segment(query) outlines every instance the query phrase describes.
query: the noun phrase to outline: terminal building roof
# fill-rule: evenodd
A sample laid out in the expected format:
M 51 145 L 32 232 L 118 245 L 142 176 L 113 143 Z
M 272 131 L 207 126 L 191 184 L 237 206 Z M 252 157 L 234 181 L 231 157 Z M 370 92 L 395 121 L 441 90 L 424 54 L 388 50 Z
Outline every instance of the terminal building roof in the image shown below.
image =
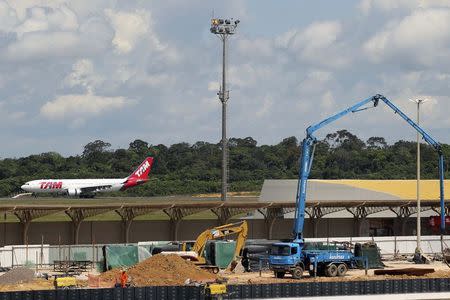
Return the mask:
M 307 202 L 346 201 L 375 201 L 416 200 L 416 180 L 308 180 Z M 295 202 L 298 180 L 294 179 L 291 180 L 265 180 L 261 192 L 259 201 L 268 202 Z M 420 184 L 421 196 L 421 200 L 439 200 L 439 180 L 422 180 Z M 445 180 L 445 199 L 450 199 L 450 180 Z
M 308 180 L 307 199 L 306 201 L 308 206 L 335 206 L 337 202 L 343 205 L 356 206 L 376 205 L 378 202 L 380 207 L 387 206 L 391 203 L 396 203 L 400 206 L 407 204 L 414 206 L 416 202 L 417 180 Z M 261 192 L 259 202 L 269 202 L 273 203 L 280 202 L 295 202 L 298 182 L 295 178 L 291 180 L 265 180 Z M 438 206 L 439 196 L 439 180 L 422 180 L 420 185 L 421 189 L 421 199 L 424 203 L 432 201 Z M 388 218 L 397 217 L 393 211 L 388 209 L 382 210 L 379 212 L 368 215 L 369 218 Z M 327 214 L 324 218 L 349 218 L 353 215 L 347 210 L 341 210 L 334 213 Z M 444 184 L 445 188 L 445 199 L 450 200 L 450 180 L 446 180 Z M 437 212 L 429 207 L 422 214 L 423 217 L 437 215 Z M 284 218 L 294 218 L 294 212 L 286 213 Z M 256 212 L 254 218 L 262 218 Z M 415 217 L 415 212 L 410 215 Z

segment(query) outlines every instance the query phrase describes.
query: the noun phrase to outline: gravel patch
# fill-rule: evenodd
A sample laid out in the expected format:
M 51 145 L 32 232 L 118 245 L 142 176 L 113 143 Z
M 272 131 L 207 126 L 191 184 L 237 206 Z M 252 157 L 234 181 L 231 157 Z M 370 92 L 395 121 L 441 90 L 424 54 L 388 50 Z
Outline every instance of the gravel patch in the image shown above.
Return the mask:
M 35 278 L 35 272 L 32 270 L 27 268 L 21 267 L 20 267 L 11 270 L 0 276 L 0 285 L 14 284 L 30 282 L 34 280 Z

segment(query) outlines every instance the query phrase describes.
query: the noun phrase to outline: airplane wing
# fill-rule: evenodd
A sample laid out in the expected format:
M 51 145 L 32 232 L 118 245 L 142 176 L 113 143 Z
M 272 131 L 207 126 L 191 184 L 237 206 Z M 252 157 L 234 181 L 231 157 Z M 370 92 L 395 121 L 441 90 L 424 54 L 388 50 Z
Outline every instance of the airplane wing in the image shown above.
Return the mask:
M 80 188 L 81 193 L 94 193 L 98 192 L 102 190 L 108 189 L 112 187 L 112 185 L 99 185 L 95 186 L 92 186 Z

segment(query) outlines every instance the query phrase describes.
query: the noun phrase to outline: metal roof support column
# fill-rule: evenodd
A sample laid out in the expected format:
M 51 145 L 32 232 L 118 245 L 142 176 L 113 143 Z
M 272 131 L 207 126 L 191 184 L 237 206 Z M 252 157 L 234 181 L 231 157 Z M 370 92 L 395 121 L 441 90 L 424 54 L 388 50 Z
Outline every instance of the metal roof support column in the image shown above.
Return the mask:
M 362 222 L 364 218 L 354 217 L 354 223 L 353 232 L 353 236 L 357 237 L 361 236 L 361 232 Z
M 81 223 L 84 219 L 84 210 L 82 209 L 69 209 L 64 212 L 71 218 L 72 222 L 73 230 L 73 244 L 78 244 L 79 236 L 79 231 Z
M 308 219 L 310 220 L 309 221 L 312 227 L 313 238 L 317 238 L 318 236 L 318 222 L 319 218 L 313 217 Z
M 365 206 L 358 206 L 356 207 L 351 207 L 346 209 L 354 216 L 354 221 L 353 234 L 356 238 L 357 237 L 361 236 L 361 228 L 364 221 L 365 223 L 368 213 Z
M 171 237 L 173 241 L 178 241 L 178 232 L 179 224 L 181 223 L 181 219 L 171 219 L 170 222 Z
M 27 245 L 28 243 L 28 232 L 29 226 L 32 220 L 31 211 L 32 210 L 21 210 L 17 211 L 14 211 L 14 213 L 19 220 L 22 226 L 22 241 L 24 245 Z
M 130 242 L 129 235 L 130 230 L 133 219 L 124 219 L 126 220 L 122 220 L 123 226 L 123 228 L 124 240 L 127 245 Z
M 267 239 L 272 239 L 273 233 L 273 227 L 277 218 L 275 217 L 267 217 L 269 218 L 265 218 L 266 229 L 267 235 Z
M 269 240 L 273 238 L 273 227 L 277 219 L 282 218 L 284 214 L 282 208 L 277 208 L 267 207 L 269 208 L 262 209 L 258 209 L 258 210 L 264 217 L 265 224 L 266 230 L 266 235 Z
M 402 236 L 406 236 L 407 235 L 406 231 L 406 227 L 408 219 L 408 217 L 398 217 L 398 218 L 400 222 L 401 234 Z
M 28 239 L 28 232 L 30 224 L 32 220 L 43 216 L 55 213 L 55 212 L 59 210 L 51 209 L 47 209 L 49 210 L 44 209 L 22 208 L 20 208 L 14 207 L 13 212 L 14 214 L 19 220 L 22 225 L 23 229 L 22 236 L 22 240 L 23 244 L 28 244 L 29 240 Z
M 409 217 L 416 212 L 417 212 L 417 208 L 415 207 L 409 207 L 405 205 L 406 206 L 394 207 L 393 207 L 389 209 L 394 212 L 397 216 L 396 220 L 400 227 L 400 235 L 403 236 L 409 235 L 406 231 L 407 226 L 406 228 L 407 222 Z
M 322 216 L 322 212 L 321 207 L 317 206 L 312 206 L 314 207 L 307 207 L 305 211 L 308 215 L 309 217 L 309 222 L 312 226 L 312 234 L 314 238 L 318 237 L 318 222 L 319 220 Z
M 170 220 L 170 224 L 171 236 L 172 240 L 177 241 L 178 241 L 178 232 L 179 226 L 184 217 L 188 216 L 193 215 L 207 209 L 199 205 L 190 206 L 186 207 L 173 205 L 171 206 L 163 209 L 163 212 L 167 214 L 169 216 Z
M 135 217 L 134 209 L 131 207 L 124 207 L 126 208 L 115 209 L 116 213 L 121 217 L 122 221 L 123 234 L 124 238 L 124 241 L 127 245 L 129 242 L 129 233 L 132 222 Z
M 171 239 L 174 241 L 178 241 L 178 231 L 179 225 L 181 221 L 184 216 L 182 208 L 170 207 L 172 208 L 164 209 L 163 210 L 170 218 L 170 229 Z
M 87 218 L 104 213 L 111 210 L 110 208 L 88 208 L 72 207 L 68 207 L 65 211 L 66 215 L 68 215 L 72 221 L 73 227 L 73 242 L 74 244 L 78 244 L 79 238 L 79 232 L 82 221 Z
M 211 209 L 213 213 L 217 216 L 218 220 L 219 226 L 227 224 L 229 220 L 230 220 L 232 216 L 231 215 L 230 209 L 226 207 L 221 206 L 216 208 Z
M 121 217 L 122 223 L 124 242 L 126 243 L 130 243 L 130 234 L 131 226 L 133 221 L 136 217 L 148 214 L 165 209 L 172 207 L 174 205 L 166 205 L 164 206 L 157 206 L 159 207 L 151 206 L 122 206 L 114 210 Z

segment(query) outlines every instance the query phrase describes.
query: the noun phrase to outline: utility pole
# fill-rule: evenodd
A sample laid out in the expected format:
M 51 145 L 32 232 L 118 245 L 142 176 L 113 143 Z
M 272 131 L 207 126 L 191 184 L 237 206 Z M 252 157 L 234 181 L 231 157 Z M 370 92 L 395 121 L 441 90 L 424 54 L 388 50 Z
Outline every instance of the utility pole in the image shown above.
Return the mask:
M 230 35 L 234 34 L 239 20 L 227 19 L 217 19 L 213 18 L 211 21 L 211 26 L 210 31 L 221 39 L 222 43 L 222 82 L 220 91 L 217 93 L 222 104 L 222 141 L 221 139 L 222 147 L 222 186 L 221 201 L 227 201 L 228 177 L 228 152 L 227 127 L 226 120 L 227 122 L 227 103 L 229 99 L 229 92 L 226 88 L 226 58 L 227 40 Z
M 421 158 L 420 149 L 421 151 L 420 144 L 420 135 L 418 131 L 417 133 L 417 221 L 416 219 L 417 225 L 417 244 L 415 252 L 418 254 L 422 255 L 421 242 L 421 207 L 420 191 L 421 169 Z M 426 101 L 427 100 L 421 99 L 417 99 L 415 100 L 410 100 L 413 102 L 417 104 L 417 125 L 421 126 L 420 125 L 420 105 Z

